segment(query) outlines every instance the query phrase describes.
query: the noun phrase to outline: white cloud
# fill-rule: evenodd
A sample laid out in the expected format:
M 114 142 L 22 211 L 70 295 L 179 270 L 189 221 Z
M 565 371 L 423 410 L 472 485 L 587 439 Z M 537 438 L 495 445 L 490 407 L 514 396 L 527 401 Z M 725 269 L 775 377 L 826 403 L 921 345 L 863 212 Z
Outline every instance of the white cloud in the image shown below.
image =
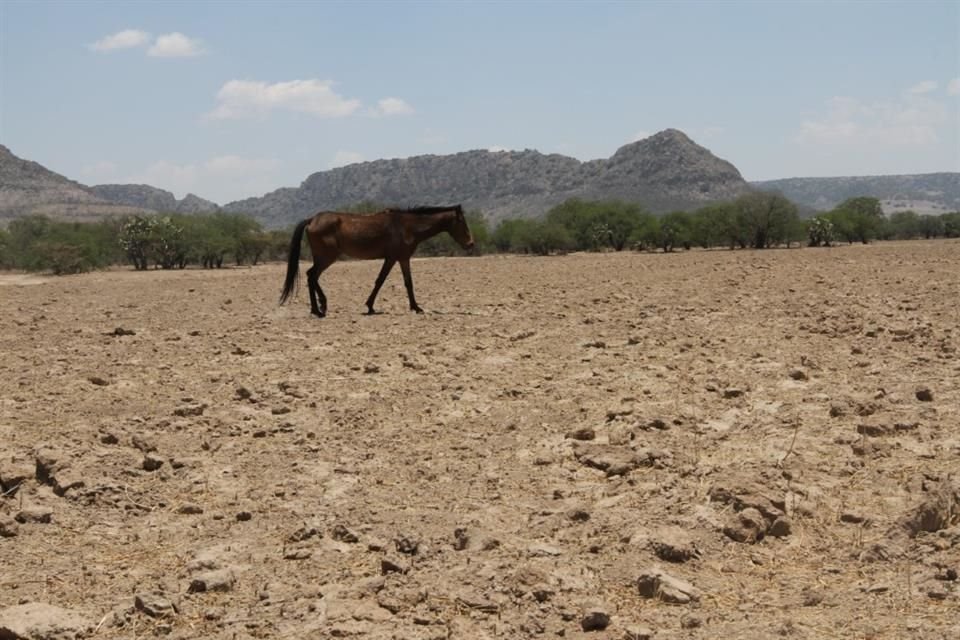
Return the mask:
M 803 121 L 794 141 L 803 144 L 865 144 L 887 146 L 900 146 L 923 145 L 936 142 L 938 129 L 947 119 L 945 104 L 916 93 L 909 93 L 904 97 L 894 101 L 866 103 L 852 97 L 834 97 L 828 101 L 826 113 L 816 118 Z
M 162 160 L 149 165 L 146 169 L 127 178 L 126 182 L 133 184 L 146 184 L 156 187 L 169 190 L 181 197 L 192 190 L 197 186 L 201 168 L 195 164 L 180 165 Z
M 92 50 L 102 52 L 108 52 L 120 49 L 124 49 L 138 47 L 146 44 L 149 40 L 150 34 L 142 30 L 128 29 L 107 36 L 87 46 Z
M 953 96 L 960 95 L 960 77 L 949 80 L 947 87 L 947 94 Z
M 333 159 L 329 164 L 329 168 L 335 168 L 357 163 L 365 160 L 364 156 L 359 152 L 339 150 L 341 151 L 337 151 Z
M 919 95 L 929 93 L 936 90 L 938 87 L 938 83 L 931 80 L 925 80 L 911 87 L 907 91 L 908 94 Z
M 91 179 L 97 181 L 101 181 L 115 175 L 118 168 L 115 163 L 108 161 L 100 161 L 85 165 L 81 168 L 81 172 L 85 179 Z
M 244 175 L 273 170 L 279 166 L 279 160 L 272 158 L 247 158 L 235 155 L 225 155 L 215 157 L 205 162 L 203 166 L 205 172 L 222 175 Z
M 190 57 L 199 55 L 204 53 L 202 42 L 198 39 L 192 39 L 179 32 L 170 33 L 158 36 L 155 42 L 147 51 L 148 55 L 155 57 Z
M 383 116 L 406 115 L 412 115 L 414 112 L 414 108 L 401 98 L 389 97 L 378 101 L 377 107 L 374 111 L 375 115 Z
M 240 118 L 261 115 L 275 109 L 306 113 L 323 118 L 332 118 L 349 116 L 361 107 L 360 101 L 355 99 L 347 99 L 332 91 L 332 81 L 308 80 L 296 80 L 271 84 L 256 81 L 232 80 L 223 85 L 216 96 L 220 103 L 209 116 L 216 119 Z
M 277 170 L 281 163 L 273 158 L 250 158 L 234 155 L 220 155 L 198 163 L 177 164 L 162 160 L 153 163 L 143 170 L 126 178 L 124 182 L 136 184 L 146 184 L 171 191 L 180 199 L 190 192 L 222 204 L 244 195 L 259 195 L 276 187 L 278 182 Z

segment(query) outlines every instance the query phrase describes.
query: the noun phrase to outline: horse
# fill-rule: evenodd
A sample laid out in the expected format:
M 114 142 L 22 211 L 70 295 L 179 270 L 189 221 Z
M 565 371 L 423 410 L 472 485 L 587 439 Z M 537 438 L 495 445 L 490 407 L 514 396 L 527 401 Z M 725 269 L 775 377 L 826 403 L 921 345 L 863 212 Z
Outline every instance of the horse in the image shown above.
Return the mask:
M 424 311 L 416 302 L 409 262 L 419 243 L 446 230 L 463 249 L 469 250 L 474 246 L 474 241 L 463 212 L 462 205 L 417 207 L 406 209 L 391 208 L 372 214 L 347 213 L 324 211 L 302 221 L 295 227 L 290 243 L 286 276 L 279 304 L 284 304 L 297 287 L 302 236 L 306 232 L 313 258 L 313 266 L 306 271 L 312 314 L 322 319 L 327 314 L 327 299 L 319 283 L 319 276 L 343 254 L 355 258 L 384 260 L 373 289 L 366 302 L 368 316 L 375 314 L 374 302 L 381 287 L 394 265 L 400 263 L 411 310 L 419 314 Z

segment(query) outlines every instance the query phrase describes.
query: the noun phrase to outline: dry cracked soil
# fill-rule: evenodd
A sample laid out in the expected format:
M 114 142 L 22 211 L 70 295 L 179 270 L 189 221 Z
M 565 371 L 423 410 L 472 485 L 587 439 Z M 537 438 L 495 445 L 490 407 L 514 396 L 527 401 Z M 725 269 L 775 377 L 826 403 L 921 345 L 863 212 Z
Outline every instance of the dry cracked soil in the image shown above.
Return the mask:
M 960 625 L 960 242 L 931 241 L 760 252 L 699 251 L 671 254 L 582 254 L 545 258 L 493 256 L 414 260 L 413 274 L 424 315 L 409 314 L 400 276 L 394 273 L 380 295 L 381 316 L 361 315 L 379 264 L 340 262 L 323 275 L 331 313 L 323 321 L 309 316 L 304 285 L 292 304 L 276 305 L 285 266 L 139 273 L 121 270 L 58 278 L 0 275 L 0 637 L 7 638 L 539 638 L 959 638 Z

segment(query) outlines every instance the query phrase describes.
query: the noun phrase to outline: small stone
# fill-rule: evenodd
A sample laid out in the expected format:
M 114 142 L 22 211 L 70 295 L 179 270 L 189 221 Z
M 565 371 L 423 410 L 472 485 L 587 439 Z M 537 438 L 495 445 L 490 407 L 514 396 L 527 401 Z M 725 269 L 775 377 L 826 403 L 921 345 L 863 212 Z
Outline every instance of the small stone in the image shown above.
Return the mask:
M 570 439 L 582 441 L 590 441 L 595 439 L 595 432 L 593 428 L 587 427 L 582 427 L 566 433 L 566 437 Z
M 236 520 L 239 522 L 244 522 L 248 521 L 252 519 L 252 514 L 247 511 L 242 511 L 236 514 Z
M 322 537 L 323 535 L 321 530 L 313 526 L 305 525 L 295 531 L 287 537 L 286 541 L 293 543 L 301 542 L 317 536 Z
M 547 601 L 555 594 L 555 590 L 550 586 L 543 583 L 539 583 L 532 588 L 530 592 L 531 594 L 537 602 L 542 603 Z
M 14 518 L 6 515 L 0 514 L 0 538 L 11 538 L 17 536 L 19 532 L 19 525 Z
M 188 417 L 201 416 L 207 407 L 207 404 L 199 404 L 195 405 L 190 405 L 178 408 L 173 411 L 174 415 L 180 417 Z
M 407 560 L 394 556 L 387 556 L 381 560 L 381 574 L 385 575 L 389 573 L 397 573 L 404 574 L 408 572 L 410 567 L 409 563 Z
M 165 618 L 174 616 L 178 612 L 177 605 L 160 593 L 140 593 L 135 596 L 135 608 L 152 617 Z
M 606 629 L 610 622 L 610 615 L 601 607 L 592 607 L 587 609 L 581 619 L 581 628 L 585 631 L 594 631 Z
M 138 434 L 136 434 L 131 437 L 131 445 L 145 454 L 156 451 L 158 447 L 152 441 Z
M 332 539 L 348 543 L 356 543 L 359 541 L 359 537 L 353 532 L 340 524 L 338 524 L 333 527 L 331 534 Z
M 570 520 L 574 522 L 587 522 L 590 518 L 590 513 L 584 509 L 578 507 L 569 510 L 566 514 L 566 517 Z
M 93 384 L 99 386 L 105 386 L 109 385 L 109 381 L 99 376 L 89 376 L 88 381 Z
M 418 551 L 420 543 L 418 539 L 409 537 L 402 536 L 394 540 L 396 551 L 409 555 L 415 555 Z
M 180 514 L 189 515 L 194 515 L 201 514 L 205 511 L 202 507 L 193 503 L 185 503 L 178 508 L 177 512 Z
M 283 557 L 287 560 L 304 560 L 309 559 L 312 555 L 312 551 L 308 549 L 300 548 L 294 549 L 289 549 L 285 552 Z
M 731 399 L 740 397 L 744 395 L 744 391 L 742 389 L 731 387 L 727 387 L 729 388 L 724 389 L 722 395 L 724 399 Z
M 681 628 L 686 630 L 700 628 L 703 624 L 703 620 L 699 617 L 694 615 L 685 615 L 681 617 Z
M 31 464 L 24 459 L 16 460 L 11 460 L 5 459 L 0 461 L 0 492 L 7 497 L 12 496 L 19 491 L 23 483 L 34 478 L 36 474 L 36 464 Z
M 654 632 L 650 628 L 633 625 L 631 625 L 626 627 L 623 637 L 624 640 L 653 640 L 654 636 Z
M 147 453 L 144 457 L 142 464 L 143 469 L 150 472 L 158 470 L 164 463 L 163 459 L 151 453 Z
M 933 394 L 931 390 L 927 387 L 918 387 L 915 392 L 916 399 L 923 402 L 933 402 Z
M 42 507 L 30 507 L 20 511 L 15 517 L 16 521 L 22 524 L 33 523 L 47 524 L 51 522 L 52 518 L 52 510 Z
M 858 513 L 847 511 L 840 514 L 840 521 L 845 523 L 858 524 L 864 523 L 868 520 L 866 517 Z
M 926 590 L 926 595 L 930 598 L 936 600 L 946 600 L 950 595 L 945 586 L 937 584 L 929 586 Z
M 238 400 L 248 400 L 252 398 L 253 394 L 249 389 L 243 386 L 238 386 L 235 390 L 235 395 Z
M 807 607 L 819 605 L 824 599 L 823 593 L 820 590 L 808 587 L 806 587 L 801 591 L 802 602 L 803 606 Z
M 801 369 L 793 369 L 788 374 L 791 379 L 799 381 L 807 381 L 808 377 L 807 373 Z
M 114 433 L 108 432 L 101 432 L 99 436 L 99 440 L 102 444 L 111 445 L 115 445 L 119 443 L 119 438 Z
M 792 524 L 789 518 L 785 516 L 779 516 L 770 526 L 767 533 L 774 537 L 784 537 L 789 536 L 792 532 Z
M 661 527 L 650 536 L 650 546 L 656 555 L 663 560 L 680 563 L 699 556 L 699 552 L 692 539 L 686 531 L 674 526 Z
M 366 364 L 363 369 L 364 373 L 369 374 L 380 373 L 380 366 L 373 364 Z
M 641 575 L 637 580 L 637 584 L 640 595 L 647 598 L 658 598 L 666 603 L 686 604 L 692 601 L 698 601 L 700 597 L 699 590 L 688 582 L 672 576 L 654 568 Z
M 224 592 L 232 590 L 235 583 L 236 579 L 232 571 L 228 569 L 221 569 L 219 570 L 209 571 L 196 575 L 192 580 L 187 591 L 191 593 L 214 592 Z
M 753 543 L 762 539 L 765 534 L 766 526 L 766 522 L 762 514 L 756 508 L 748 508 L 739 512 L 731 514 L 727 524 L 723 529 L 723 532 L 734 541 L 746 543 Z

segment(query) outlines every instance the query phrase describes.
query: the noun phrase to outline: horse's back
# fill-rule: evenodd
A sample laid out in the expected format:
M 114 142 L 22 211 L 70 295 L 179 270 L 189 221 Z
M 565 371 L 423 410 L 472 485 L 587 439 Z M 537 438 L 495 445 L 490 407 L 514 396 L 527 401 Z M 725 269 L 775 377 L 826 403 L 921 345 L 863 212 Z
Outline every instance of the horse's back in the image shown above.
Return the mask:
M 325 211 L 314 215 L 308 226 L 309 235 L 315 239 L 317 245 L 327 252 L 335 247 L 337 252 L 341 252 L 356 258 L 379 258 L 384 257 L 391 234 L 390 224 L 392 217 L 384 212 L 366 214 Z

